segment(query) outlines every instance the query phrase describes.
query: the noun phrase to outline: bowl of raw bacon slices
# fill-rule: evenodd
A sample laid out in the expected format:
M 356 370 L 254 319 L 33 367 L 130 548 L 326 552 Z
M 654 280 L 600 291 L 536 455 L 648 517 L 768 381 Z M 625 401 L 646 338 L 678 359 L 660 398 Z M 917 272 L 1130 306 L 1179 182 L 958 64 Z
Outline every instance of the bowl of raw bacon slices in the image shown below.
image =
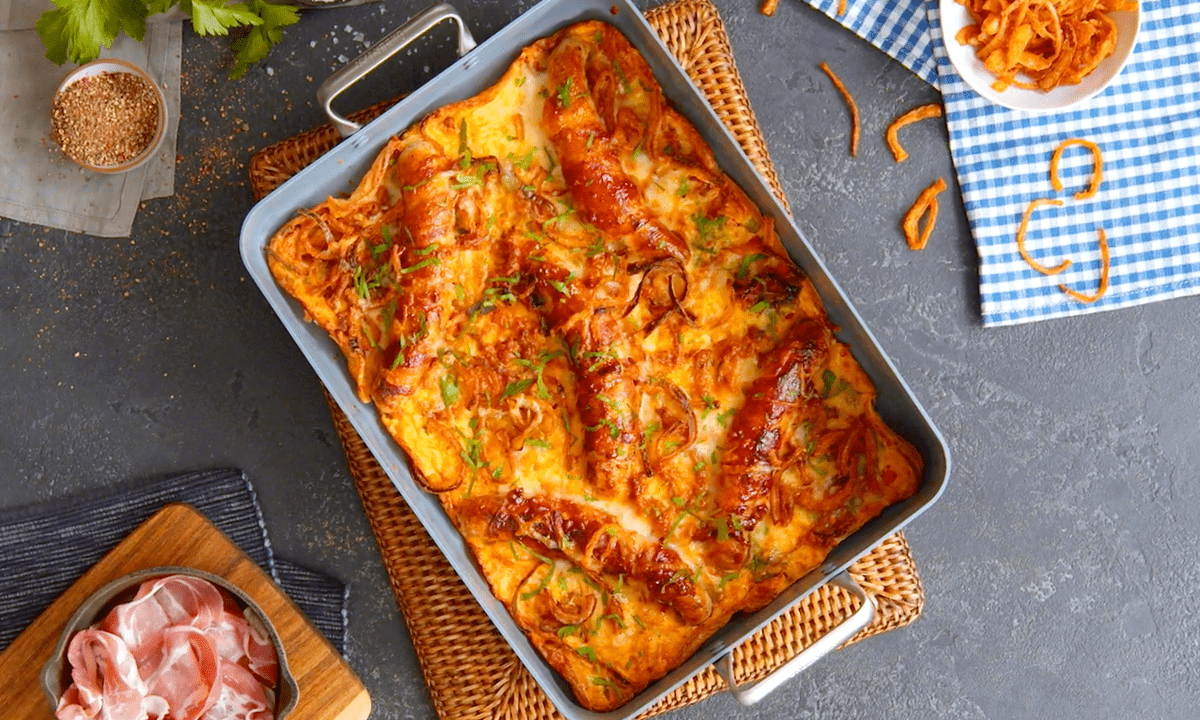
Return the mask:
M 110 582 L 87 599 L 71 617 L 42 673 L 42 684 L 59 720 L 156 718 L 160 720 L 283 720 L 298 703 L 298 686 L 289 671 L 278 634 L 258 605 L 244 592 L 224 578 L 192 568 L 158 567 L 138 571 Z

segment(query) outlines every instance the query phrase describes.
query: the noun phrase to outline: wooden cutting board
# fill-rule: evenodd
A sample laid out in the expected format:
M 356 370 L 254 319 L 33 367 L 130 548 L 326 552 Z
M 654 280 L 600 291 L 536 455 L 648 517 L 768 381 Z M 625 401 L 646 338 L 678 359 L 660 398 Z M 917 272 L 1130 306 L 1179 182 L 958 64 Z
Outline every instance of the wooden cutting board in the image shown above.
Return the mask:
M 111 580 L 140 569 L 172 565 L 196 568 L 224 577 L 252 597 L 274 623 L 283 646 L 290 669 L 299 686 L 299 700 L 288 720 L 366 720 L 372 704 L 365 687 L 326 638 L 317 631 L 272 579 L 219 530 L 190 506 L 174 503 L 163 508 L 131 534 L 65 592 L 0 654 L 0 712 L 3 716 L 28 720 L 54 720 L 54 714 L 41 687 L 40 675 L 73 611 L 92 593 Z

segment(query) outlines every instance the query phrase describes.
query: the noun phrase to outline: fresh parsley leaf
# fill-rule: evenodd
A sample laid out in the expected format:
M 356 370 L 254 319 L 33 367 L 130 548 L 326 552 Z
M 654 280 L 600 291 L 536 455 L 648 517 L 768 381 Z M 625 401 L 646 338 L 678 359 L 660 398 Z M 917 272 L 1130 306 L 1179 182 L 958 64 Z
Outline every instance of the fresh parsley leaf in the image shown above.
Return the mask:
M 268 2 L 264 0 L 247 0 L 247 6 L 261 18 L 262 22 L 249 28 L 246 34 L 234 41 L 232 46 L 235 53 L 235 63 L 230 73 L 230 79 L 237 79 L 244 75 L 249 66 L 265 58 L 271 47 L 280 42 L 282 38 L 282 28 L 295 24 L 299 21 L 298 9 L 292 5 Z
M 193 28 L 198 35 L 227 35 L 232 28 L 244 26 L 262 25 L 264 21 L 245 3 L 226 5 L 224 0 L 180 0 L 180 7 L 191 15 Z
M 81 64 L 98 58 L 101 45 L 110 48 L 121 30 L 139 42 L 144 38 L 146 18 L 149 14 L 144 0 L 55 0 L 56 9 L 42 14 L 35 25 L 47 49 L 46 58 L 60 65 L 68 60 Z

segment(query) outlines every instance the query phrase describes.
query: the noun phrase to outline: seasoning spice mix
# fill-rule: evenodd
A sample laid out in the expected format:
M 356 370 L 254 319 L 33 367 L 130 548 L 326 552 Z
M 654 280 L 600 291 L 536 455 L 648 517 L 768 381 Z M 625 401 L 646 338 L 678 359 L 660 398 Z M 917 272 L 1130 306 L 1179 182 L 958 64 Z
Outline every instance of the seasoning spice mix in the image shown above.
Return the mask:
M 127 164 L 147 150 L 157 137 L 161 121 L 160 94 L 148 79 L 139 74 L 117 70 L 84 75 L 65 85 L 56 95 L 52 112 L 52 136 L 67 155 L 79 164 L 100 169 Z

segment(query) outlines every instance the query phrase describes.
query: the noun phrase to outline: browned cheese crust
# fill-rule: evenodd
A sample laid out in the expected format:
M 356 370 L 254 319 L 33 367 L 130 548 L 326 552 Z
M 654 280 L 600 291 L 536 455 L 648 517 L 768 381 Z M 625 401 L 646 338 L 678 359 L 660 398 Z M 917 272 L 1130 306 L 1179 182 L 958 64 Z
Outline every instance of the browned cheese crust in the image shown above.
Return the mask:
M 342 349 L 362 400 L 374 402 L 384 425 L 410 458 L 415 478 L 438 498 L 470 546 L 489 585 L 546 660 L 570 683 L 582 705 L 599 711 L 617 707 L 681 663 L 735 612 L 759 608 L 817 565 L 841 539 L 918 487 L 922 458 L 878 418 L 871 382 L 838 340 L 812 285 L 787 257 L 771 223 L 717 167 L 710 149 L 691 124 L 668 105 L 646 62 L 618 31 L 604 23 L 585 21 L 527 47 L 495 85 L 474 97 L 442 108 L 389 142 L 354 192 L 303 211 L 276 234 L 268 249 L 271 272 Z

